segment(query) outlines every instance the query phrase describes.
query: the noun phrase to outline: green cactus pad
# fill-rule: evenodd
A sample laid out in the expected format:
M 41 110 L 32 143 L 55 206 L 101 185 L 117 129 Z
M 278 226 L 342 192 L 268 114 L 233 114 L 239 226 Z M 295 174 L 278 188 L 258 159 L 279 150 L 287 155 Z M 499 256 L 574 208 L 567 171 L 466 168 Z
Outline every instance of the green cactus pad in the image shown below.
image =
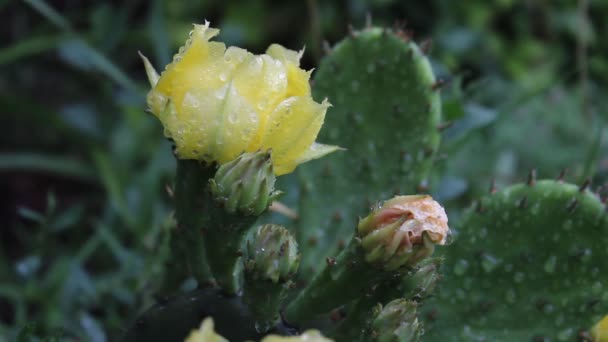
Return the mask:
M 381 198 L 388 198 L 397 193 L 408 194 L 422 192 L 440 137 L 437 127 L 440 119 L 440 99 L 437 84 L 429 62 L 417 45 L 400 32 L 377 28 L 369 28 L 353 34 L 336 45 L 321 63 L 314 78 L 313 94 L 316 99 L 328 98 L 333 105 L 329 110 L 319 140 L 344 147 L 347 151 L 334 154 L 316 162 L 301 166 L 298 172 L 300 191 L 298 235 L 303 257 L 300 269 L 305 275 L 320 268 L 326 257 L 335 255 L 344 242 L 348 241 L 357 222 L 357 215 Z
M 445 341 L 449 340 L 476 341 L 575 341 L 578 335 L 608 312 L 608 223 L 605 206 L 594 194 L 582 187 L 551 180 L 536 181 L 532 180 L 526 184 L 519 184 L 486 196 L 465 215 L 458 226 L 454 243 L 445 250 L 444 281 L 439 289 L 437 301 L 428 307 L 427 314 L 432 317 L 425 339 L 429 341 Z

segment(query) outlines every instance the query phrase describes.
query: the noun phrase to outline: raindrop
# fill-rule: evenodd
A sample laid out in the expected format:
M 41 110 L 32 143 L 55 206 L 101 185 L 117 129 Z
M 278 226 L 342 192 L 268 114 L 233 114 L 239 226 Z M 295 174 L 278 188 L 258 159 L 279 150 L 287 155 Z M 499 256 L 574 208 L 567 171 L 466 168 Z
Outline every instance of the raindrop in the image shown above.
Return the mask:
M 232 111 L 228 116 L 228 119 L 229 123 L 234 124 L 236 123 L 238 114 L 237 113 L 236 111 Z
M 499 260 L 493 256 L 488 254 L 484 254 L 482 257 L 481 265 L 483 269 L 486 273 L 488 273 L 495 269 L 500 263 L 500 260 Z
M 505 298 L 507 302 L 512 304 L 515 303 L 516 298 L 516 294 L 514 290 L 512 289 L 508 289 L 506 293 Z
M 596 295 L 600 294 L 602 290 L 602 283 L 598 281 L 596 281 L 592 286 L 592 288 L 591 289 L 593 294 Z
M 544 264 L 543 269 L 548 273 L 554 273 L 555 271 L 557 258 L 554 254 L 552 257 L 551 255 Z
M 557 338 L 558 341 L 570 341 L 572 338 L 574 334 L 574 329 L 572 328 L 566 328 L 558 333 Z
M 458 261 L 454 267 L 454 273 L 459 276 L 461 276 L 465 273 L 469 266 L 468 261 L 462 259 Z

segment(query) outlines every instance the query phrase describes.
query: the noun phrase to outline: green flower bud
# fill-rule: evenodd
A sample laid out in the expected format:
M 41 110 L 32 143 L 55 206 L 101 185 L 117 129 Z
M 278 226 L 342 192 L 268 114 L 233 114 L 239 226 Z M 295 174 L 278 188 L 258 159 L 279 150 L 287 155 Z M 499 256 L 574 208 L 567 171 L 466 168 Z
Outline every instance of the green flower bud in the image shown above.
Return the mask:
M 256 319 L 256 329 L 260 332 L 269 331 L 279 320 L 279 312 L 291 283 L 288 279 L 297 271 L 300 259 L 297 243 L 288 230 L 279 225 L 267 224 L 257 228 L 251 239 L 247 241 L 244 257 L 245 280 L 243 290 L 243 300 L 248 306 L 251 312 Z
M 370 330 L 368 331 L 366 341 L 389 342 L 402 342 L 419 341 L 422 333 L 422 327 L 417 318 L 417 309 L 416 311 L 417 303 L 403 299 L 397 299 L 390 302 L 383 307 L 380 305 L 376 308 L 375 317 L 372 322 Z
M 439 271 L 440 266 L 443 260 L 439 258 L 429 258 L 420 263 L 414 272 L 403 277 L 402 282 L 402 287 L 406 290 L 401 293 L 404 294 L 411 298 L 418 300 L 426 297 L 434 291 L 442 277 Z
M 245 258 L 245 270 L 252 278 L 269 280 L 274 283 L 286 281 L 297 271 L 299 265 L 300 257 L 297 243 L 287 229 L 279 225 L 269 224 L 259 227 L 254 234 L 252 239 L 247 242 Z
M 447 215 L 442 207 L 428 195 L 414 195 L 412 196 L 398 196 L 381 204 L 368 216 L 360 221 L 357 230 L 367 261 L 387 271 L 396 270 L 405 266 L 412 266 L 433 253 L 435 244 L 445 244 L 449 232 Z
M 273 167 L 270 150 L 269 152 L 244 153 L 232 161 L 221 166 L 216 173 L 214 179 L 210 180 L 210 186 L 212 194 L 216 201 L 224 205 L 226 211 L 233 214 L 238 211 L 246 215 L 254 215 L 258 216 L 267 209 L 272 202 L 281 193 L 274 190 L 276 178 Z

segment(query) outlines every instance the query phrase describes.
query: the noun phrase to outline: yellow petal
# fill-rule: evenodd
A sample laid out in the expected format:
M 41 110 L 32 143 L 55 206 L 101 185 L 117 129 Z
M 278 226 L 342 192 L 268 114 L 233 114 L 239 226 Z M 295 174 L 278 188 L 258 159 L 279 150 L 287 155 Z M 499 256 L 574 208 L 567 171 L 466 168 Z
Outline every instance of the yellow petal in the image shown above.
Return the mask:
M 200 329 L 191 331 L 190 335 L 186 338 L 185 342 L 227 342 L 229 341 L 218 334 L 214 331 L 214 324 L 212 318 L 206 318 L 202 323 Z
M 322 157 L 333 152 L 346 149 L 333 145 L 327 145 L 314 142 L 296 161 L 297 164 L 301 164 L 307 162 L 311 160 L 317 159 Z
M 280 61 L 286 65 L 287 71 L 288 88 L 285 97 L 300 96 L 306 96 L 310 95 L 310 87 L 309 80 L 312 71 L 306 71 L 299 68 L 301 58 L 304 52 L 304 48 L 298 52 L 284 48 L 284 47 L 278 44 L 273 44 L 267 49 L 266 53 L 272 57 Z
M 321 104 L 315 102 L 309 97 L 291 97 L 279 104 L 269 118 L 266 131 L 262 143 L 262 147 L 272 149 L 272 156 L 276 173 L 278 175 L 284 174 L 293 171 L 297 165 L 297 161 L 308 149 L 313 143 L 323 123 L 325 113 L 329 105 L 326 101 Z
M 148 58 L 144 56 L 141 52 L 137 51 L 144 64 L 146 73 L 151 87 L 154 87 L 157 83 L 160 77 L 159 75 L 148 59 Z
M 608 342 L 608 315 L 607 315 L 599 322 L 593 327 L 591 331 L 592 339 L 593 342 Z
M 279 44 L 272 44 L 267 48 L 266 53 L 270 56 L 285 63 L 289 62 L 293 64 L 299 68 L 301 58 L 304 52 L 304 49 L 297 51 L 291 50 L 286 48 Z
M 178 156 L 183 159 L 196 159 L 214 162 L 225 163 L 233 159 L 246 150 L 257 130 L 259 123 L 257 114 L 251 106 L 236 90 L 231 83 L 219 89 L 191 89 L 186 95 L 182 104 L 182 116 L 189 119 L 175 118 L 167 125 L 176 143 Z
M 251 55 L 239 66 L 234 75 L 233 83 L 239 94 L 249 102 L 257 113 L 261 129 L 257 131 L 247 150 L 249 152 L 253 152 L 257 150 L 261 147 L 261 141 L 269 114 L 277 104 L 284 99 L 287 87 L 287 74 L 285 66 L 283 64 L 267 55 L 257 56 Z

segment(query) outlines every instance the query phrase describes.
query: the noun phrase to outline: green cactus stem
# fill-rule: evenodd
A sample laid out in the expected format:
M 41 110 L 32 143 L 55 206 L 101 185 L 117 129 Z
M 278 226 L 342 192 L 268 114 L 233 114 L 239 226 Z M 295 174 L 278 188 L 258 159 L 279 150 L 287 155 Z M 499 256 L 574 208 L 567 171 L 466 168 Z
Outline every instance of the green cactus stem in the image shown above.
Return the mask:
M 280 307 L 291 284 L 290 279 L 297 270 L 300 258 L 296 241 L 291 235 L 288 230 L 281 226 L 268 224 L 258 227 L 252 238 L 247 241 L 244 258 L 245 278 L 243 289 L 243 300 L 249 307 L 256 320 L 256 327 L 260 332 L 264 332 L 275 326 L 279 318 Z
M 335 256 L 349 239 L 358 214 L 370 206 L 376 198 L 387 198 L 398 193 L 414 193 L 425 192 L 426 182 L 440 138 L 439 126 L 441 113 L 440 84 L 435 77 L 428 59 L 418 45 L 399 30 L 373 27 L 357 31 L 334 46 L 322 60 L 314 76 L 313 96 L 318 99 L 328 98 L 334 104 L 328 111 L 319 139 L 344 147 L 346 151 L 300 167 L 297 172 L 300 187 L 299 216 L 297 235 L 303 257 L 300 271 L 305 279 L 314 270 L 319 270 L 327 257 Z
M 445 249 L 445 278 L 438 292 L 436 303 L 427 302 L 425 306 L 435 319 L 428 327 L 425 339 L 429 341 L 462 340 L 511 341 L 549 340 L 554 341 L 572 341 L 608 311 L 608 293 L 605 288 L 608 283 L 608 223 L 605 204 L 596 195 L 588 190 L 588 181 L 580 186 L 552 180 L 535 181 L 533 174 L 527 184 L 518 184 L 484 196 L 463 217 L 457 227 L 454 243 Z
M 213 317 L 216 332 L 230 341 L 258 340 L 263 336 L 255 329 L 255 320 L 240 297 L 226 296 L 220 289 L 204 289 L 167 298 L 160 303 L 148 309 L 135 320 L 123 336 L 122 341 L 126 342 L 137 341 L 183 341 L 193 329 L 198 329 L 204 318 Z M 278 325 L 276 332 L 282 334 L 290 333 Z
M 447 217 L 442 207 L 429 196 L 398 196 L 380 204 L 366 217 L 360 220 L 356 233 L 342 252 L 333 260 L 328 260 L 327 265 L 320 273 L 315 276 L 309 286 L 302 291 L 286 309 L 285 318 L 291 323 L 303 321 L 342 305 L 359 297 L 381 282 L 405 273 L 433 252 L 435 244 L 443 244 L 448 234 Z
M 241 264 L 239 260 L 242 253 L 242 243 L 245 236 L 257 219 L 258 215 L 266 210 L 278 193 L 274 191 L 275 176 L 270 157 L 270 152 L 258 152 L 256 153 L 244 153 L 233 161 L 221 166 L 210 183 L 210 189 L 215 204 L 210 213 L 212 223 L 205 232 L 207 254 L 210 266 L 216 281 L 223 290 L 234 295 L 239 291 L 241 279 Z
M 175 291 L 187 277 L 192 276 L 202 285 L 213 283 L 213 278 L 207 260 L 203 231 L 210 223 L 210 211 L 212 207 L 207 190 L 207 182 L 215 172 L 215 166 L 203 165 L 199 162 L 194 160 L 178 160 L 176 181 L 174 193 L 175 197 L 175 214 L 177 222 L 176 228 L 171 231 L 170 245 L 171 255 L 167 264 L 167 273 L 163 286 L 163 292 L 170 293 Z
M 441 276 L 439 272 L 439 267 L 442 262 L 442 258 L 427 258 L 420 263 L 414 270 L 406 274 L 401 278 L 395 277 L 379 284 L 346 308 L 346 318 L 340 322 L 330 335 L 339 341 L 355 341 L 361 338 L 366 332 L 370 325 L 374 310 L 378 304 L 384 304 L 396 299 L 402 298 L 419 303 L 426 298 L 434 291 Z

